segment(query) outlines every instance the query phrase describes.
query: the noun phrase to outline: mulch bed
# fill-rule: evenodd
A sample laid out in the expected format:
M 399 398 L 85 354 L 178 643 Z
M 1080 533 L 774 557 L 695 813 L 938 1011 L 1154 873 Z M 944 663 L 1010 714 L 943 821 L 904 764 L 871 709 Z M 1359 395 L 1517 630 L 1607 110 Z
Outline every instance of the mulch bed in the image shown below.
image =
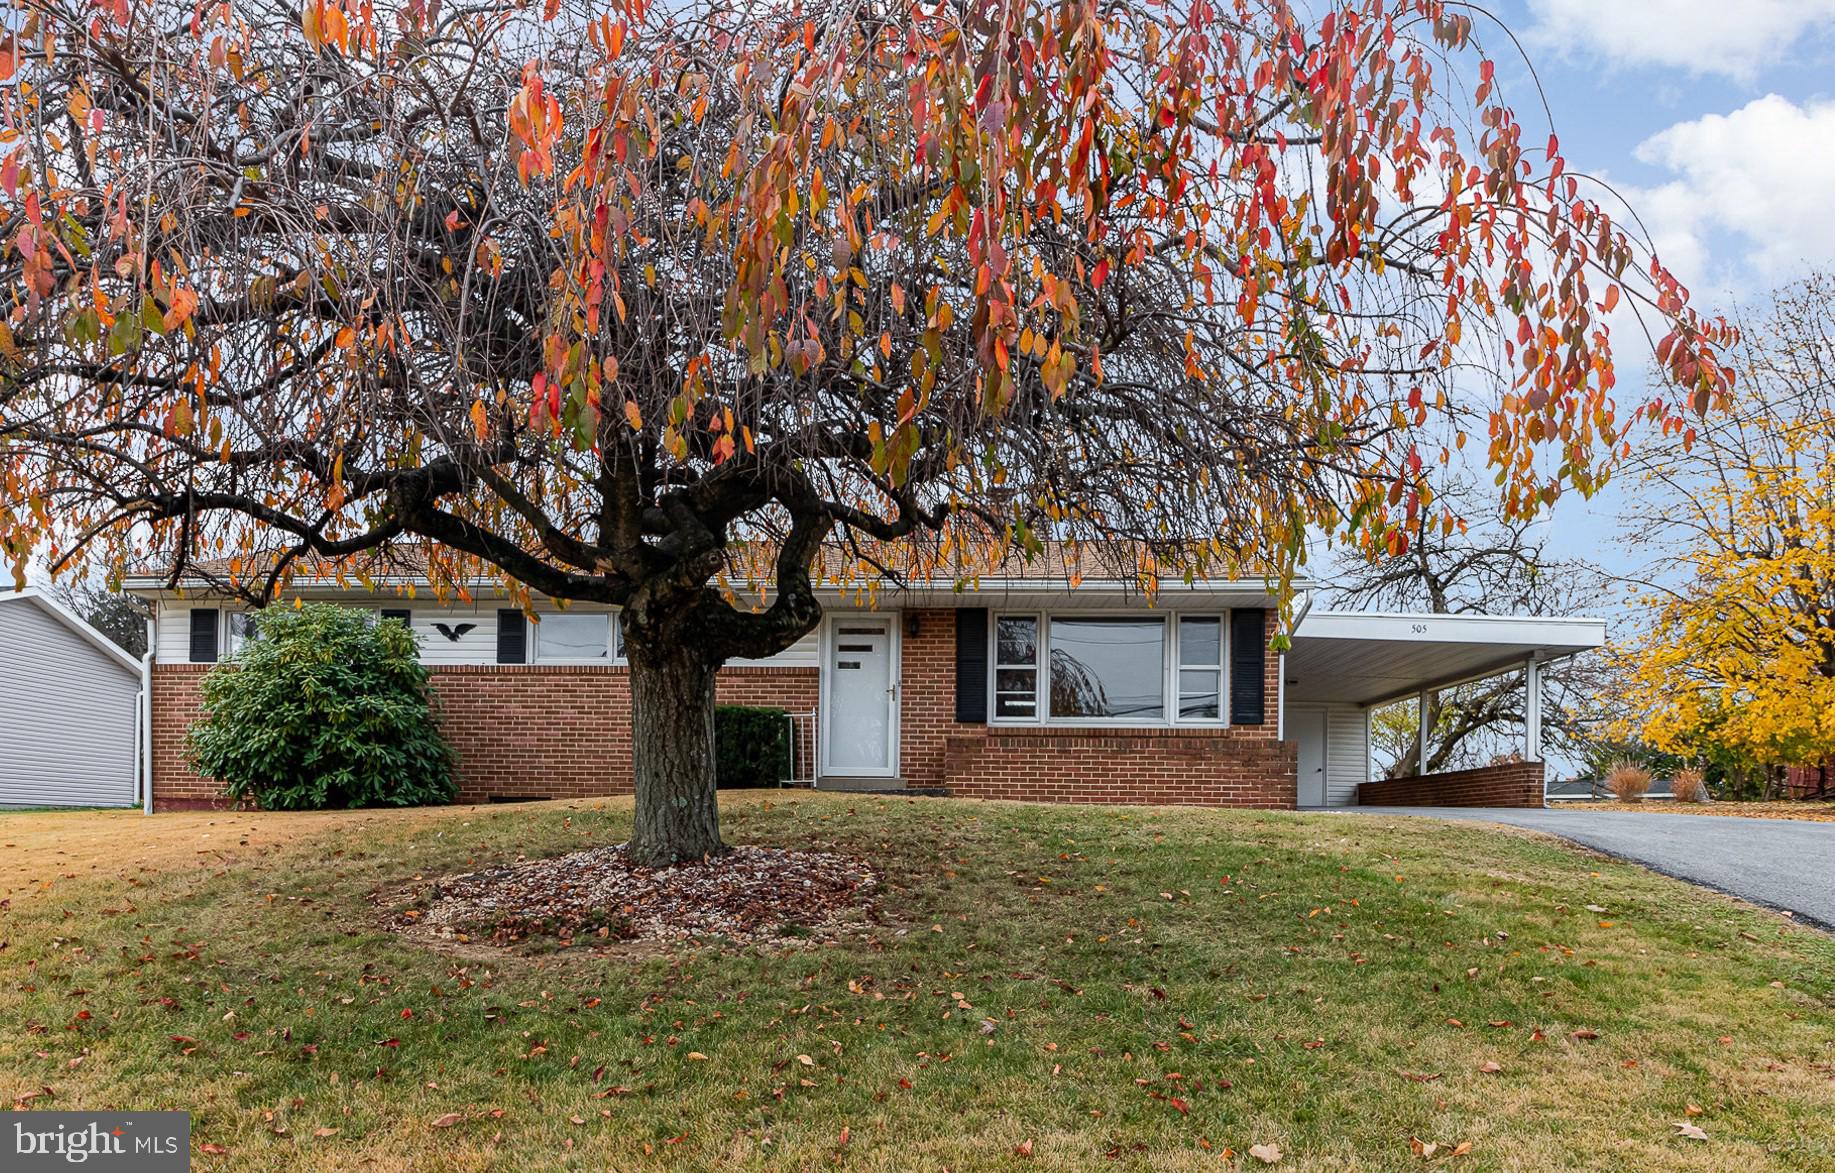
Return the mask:
M 564 943 L 647 942 L 698 944 L 791 944 L 832 939 L 852 925 L 875 922 L 878 914 L 868 899 L 879 879 L 865 861 L 836 854 L 741 845 L 711 860 L 653 870 L 631 863 L 622 844 L 445 877 L 425 889 L 423 906 L 395 914 L 395 927 L 415 935 L 463 943 L 480 940 L 508 946 L 535 937 L 553 937 Z

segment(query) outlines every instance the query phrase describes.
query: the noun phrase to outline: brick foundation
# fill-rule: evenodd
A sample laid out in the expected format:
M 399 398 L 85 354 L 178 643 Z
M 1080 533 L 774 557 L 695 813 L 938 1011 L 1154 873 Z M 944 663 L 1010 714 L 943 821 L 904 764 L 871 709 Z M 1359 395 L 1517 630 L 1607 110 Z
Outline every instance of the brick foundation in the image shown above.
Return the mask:
M 946 746 L 946 785 L 950 794 L 965 797 L 1066 802 L 1221 806 L 1290 809 L 1296 806 L 1297 767 L 1295 746 L 1263 736 L 1257 726 L 1251 731 L 1225 730 L 1197 732 L 1161 729 L 1098 730 L 1051 728 L 999 729 L 977 736 L 949 737 Z
M 1545 805 L 1544 784 L 1545 771 L 1543 762 L 1531 761 L 1362 783 L 1358 789 L 1358 804 L 1365 806 L 1411 806 L 1540 808 Z

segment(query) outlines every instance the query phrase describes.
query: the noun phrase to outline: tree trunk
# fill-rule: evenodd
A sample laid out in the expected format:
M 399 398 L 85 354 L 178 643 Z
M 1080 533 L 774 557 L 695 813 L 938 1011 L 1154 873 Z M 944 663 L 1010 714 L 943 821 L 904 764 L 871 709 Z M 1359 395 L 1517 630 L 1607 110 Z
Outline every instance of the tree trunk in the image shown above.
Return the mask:
M 657 867 L 714 856 L 727 850 L 720 836 L 713 749 L 715 667 L 684 641 L 663 639 L 639 645 L 627 642 L 632 690 L 633 759 L 635 780 L 635 819 L 629 850 L 632 860 L 644 866 Z

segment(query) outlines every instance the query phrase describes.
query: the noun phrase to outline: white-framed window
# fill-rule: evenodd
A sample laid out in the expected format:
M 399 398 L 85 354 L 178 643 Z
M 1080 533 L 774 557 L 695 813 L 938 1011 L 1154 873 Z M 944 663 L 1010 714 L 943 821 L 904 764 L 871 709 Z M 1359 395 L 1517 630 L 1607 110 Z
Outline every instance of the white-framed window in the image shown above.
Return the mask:
M 1175 628 L 1178 648 L 1177 667 L 1177 700 L 1176 719 L 1182 721 L 1222 721 L 1225 694 L 1224 621 L 1222 615 L 1179 615 Z
M 996 613 L 991 661 L 992 722 L 1016 724 L 1111 725 L 1226 724 L 1228 626 L 1222 613 L 1084 613 Z
M 1003 615 L 995 617 L 995 654 L 993 658 L 994 719 L 1033 721 L 1039 716 L 1040 646 L 1040 615 Z
M 1166 720 L 1166 616 L 1105 615 L 1101 616 L 1051 616 L 1048 623 L 1047 718 L 1053 720 L 1155 723 Z
M 228 657 L 235 657 L 249 642 L 260 638 L 256 612 L 227 612 L 225 620 L 225 645 Z
M 617 646 L 615 617 L 609 612 L 568 612 L 541 613 L 534 624 L 534 663 L 611 663 L 620 650 Z

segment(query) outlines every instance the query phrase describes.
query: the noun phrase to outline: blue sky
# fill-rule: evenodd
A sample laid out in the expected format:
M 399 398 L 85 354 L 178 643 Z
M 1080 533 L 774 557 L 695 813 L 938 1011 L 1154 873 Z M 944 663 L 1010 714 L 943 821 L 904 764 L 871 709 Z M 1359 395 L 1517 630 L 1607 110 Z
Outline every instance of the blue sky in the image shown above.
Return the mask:
M 1524 42 L 1571 168 L 1604 178 L 1623 193 L 1652 235 L 1659 253 L 1703 308 L 1726 309 L 1759 303 L 1769 289 L 1814 267 L 1835 263 L 1835 103 L 1829 66 L 1835 62 L 1835 0 L 1509 0 L 1490 9 Z M 1551 542 L 1562 555 L 1590 557 L 1614 570 L 1631 570 L 1618 535 L 1619 492 L 1612 488 L 1590 503 L 1573 496 L 1556 505 Z M 1530 129 L 1540 126 L 1542 114 L 1529 76 L 1502 33 L 1481 23 L 1477 32 L 1497 64 L 1504 95 Z M 1644 384 L 1647 345 L 1616 333 L 1621 385 L 1629 395 Z

